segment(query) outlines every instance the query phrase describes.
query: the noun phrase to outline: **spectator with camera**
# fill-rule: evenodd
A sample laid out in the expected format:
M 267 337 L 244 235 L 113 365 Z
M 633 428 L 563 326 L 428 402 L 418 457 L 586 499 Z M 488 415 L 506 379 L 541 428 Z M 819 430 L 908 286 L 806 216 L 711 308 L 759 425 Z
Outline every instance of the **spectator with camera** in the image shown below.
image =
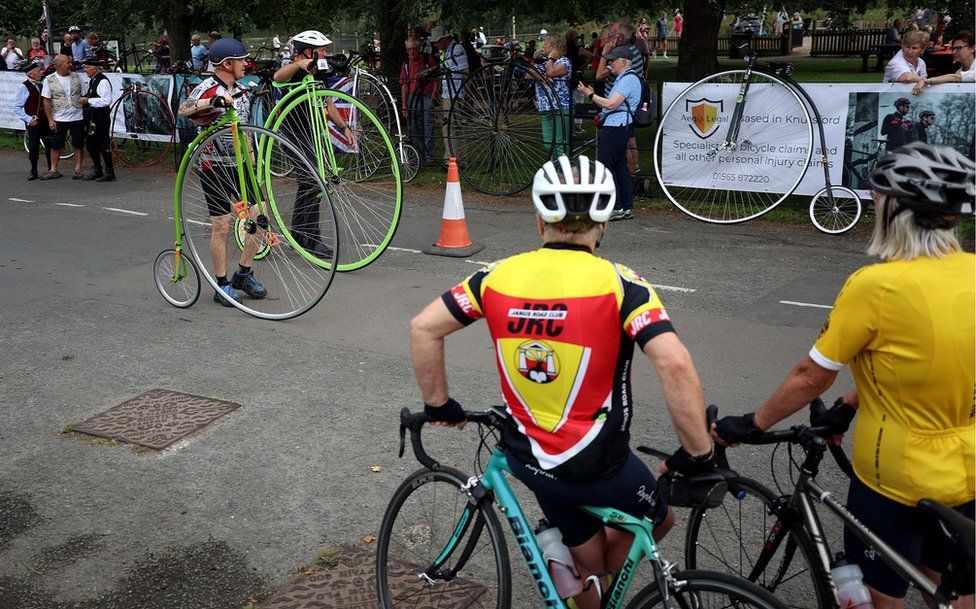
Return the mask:
M 23 61 L 25 58 L 23 51 L 16 46 L 16 40 L 12 38 L 9 38 L 6 43 L 5 47 L 0 52 L 0 56 L 3 60 L 5 69 L 10 70 L 14 70 L 19 62 Z

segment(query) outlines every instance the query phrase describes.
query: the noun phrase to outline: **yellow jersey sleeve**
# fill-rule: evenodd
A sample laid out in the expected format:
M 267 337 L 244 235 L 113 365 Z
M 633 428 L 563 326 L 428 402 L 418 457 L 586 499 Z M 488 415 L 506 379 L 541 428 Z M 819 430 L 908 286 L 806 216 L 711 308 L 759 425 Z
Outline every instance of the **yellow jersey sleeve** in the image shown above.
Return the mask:
M 468 325 L 484 316 L 482 305 L 483 282 L 491 272 L 497 263 L 493 263 L 472 274 L 443 294 L 441 299 L 455 318 L 464 325 Z
M 649 282 L 627 267 L 616 263 L 615 267 L 622 284 L 621 317 L 624 332 L 643 349 L 644 345 L 653 338 L 664 332 L 675 332 L 662 302 Z
M 833 307 L 809 355 L 818 365 L 829 370 L 838 371 L 847 365 L 877 337 L 880 300 L 884 296 L 882 287 L 875 278 L 870 266 L 858 270 L 849 277 L 838 295 Z

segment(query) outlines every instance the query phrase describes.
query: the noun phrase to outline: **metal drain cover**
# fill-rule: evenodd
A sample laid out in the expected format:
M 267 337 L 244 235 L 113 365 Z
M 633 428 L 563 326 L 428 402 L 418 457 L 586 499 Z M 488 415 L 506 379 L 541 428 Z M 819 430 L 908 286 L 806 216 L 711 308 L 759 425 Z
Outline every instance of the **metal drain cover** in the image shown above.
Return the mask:
M 73 431 L 90 435 L 113 439 L 154 449 L 161 450 L 182 438 L 208 425 L 217 419 L 241 407 L 236 403 L 161 389 L 154 389 L 107 410 L 73 427 Z

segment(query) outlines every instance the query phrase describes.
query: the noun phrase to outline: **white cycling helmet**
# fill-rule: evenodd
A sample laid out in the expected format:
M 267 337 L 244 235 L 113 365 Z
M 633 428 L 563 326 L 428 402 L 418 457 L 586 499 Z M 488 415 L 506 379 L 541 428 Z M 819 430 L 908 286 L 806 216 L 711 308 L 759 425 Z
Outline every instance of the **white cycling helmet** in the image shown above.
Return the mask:
M 292 42 L 298 52 L 307 48 L 315 48 L 329 45 L 333 42 L 322 33 L 316 30 L 307 30 L 292 36 Z
M 568 216 L 588 215 L 593 222 L 601 223 L 607 222 L 613 210 L 616 197 L 616 186 L 612 175 L 600 161 L 592 161 L 586 156 L 580 155 L 575 163 L 565 155 L 561 155 L 555 162 L 547 161 L 536 173 L 533 182 L 532 197 L 536 210 L 546 223 L 558 223 Z M 574 168 L 578 169 L 579 179 L 578 184 L 573 173 Z

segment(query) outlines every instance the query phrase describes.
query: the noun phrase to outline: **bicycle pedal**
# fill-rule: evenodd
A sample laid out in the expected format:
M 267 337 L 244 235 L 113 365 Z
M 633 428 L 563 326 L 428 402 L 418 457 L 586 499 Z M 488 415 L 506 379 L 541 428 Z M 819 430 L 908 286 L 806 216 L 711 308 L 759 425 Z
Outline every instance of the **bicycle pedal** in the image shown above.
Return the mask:
M 265 237 L 265 243 L 270 247 L 278 247 L 281 243 L 280 238 L 274 233 L 270 231 L 268 231 Z
M 245 201 L 237 201 L 232 204 L 232 210 L 234 214 L 237 218 L 242 220 L 249 218 L 250 214 L 249 209 L 249 204 Z

